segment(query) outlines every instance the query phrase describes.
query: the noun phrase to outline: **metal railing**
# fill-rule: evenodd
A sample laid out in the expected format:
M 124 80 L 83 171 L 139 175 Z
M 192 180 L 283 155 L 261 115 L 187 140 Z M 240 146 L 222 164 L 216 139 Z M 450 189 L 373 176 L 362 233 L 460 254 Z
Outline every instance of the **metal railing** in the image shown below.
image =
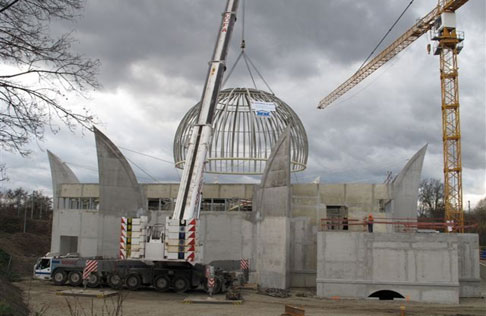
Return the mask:
M 320 221 L 320 231 L 344 231 L 348 230 L 359 231 L 361 226 L 363 231 L 367 229 L 367 225 L 371 223 L 374 225 L 392 225 L 395 231 L 400 231 L 407 232 L 419 230 L 436 230 L 442 232 L 458 232 L 462 229 L 473 229 L 477 227 L 477 223 L 461 225 L 452 221 L 447 222 L 443 219 L 433 218 L 403 218 L 381 217 L 374 217 L 373 221 L 369 221 L 368 217 L 359 219 L 357 218 L 331 217 L 333 218 L 322 218 Z M 358 229 L 351 229 L 351 227 L 358 227 Z

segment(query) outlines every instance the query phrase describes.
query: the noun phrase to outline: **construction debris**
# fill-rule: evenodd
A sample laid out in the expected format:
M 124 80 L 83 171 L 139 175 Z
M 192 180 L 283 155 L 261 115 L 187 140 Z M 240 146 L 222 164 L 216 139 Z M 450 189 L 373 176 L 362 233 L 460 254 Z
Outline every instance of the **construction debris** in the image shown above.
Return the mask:
M 259 293 L 262 293 L 273 297 L 286 298 L 291 296 L 290 293 L 290 291 L 286 289 L 272 288 L 267 288 L 263 291 L 259 291 Z

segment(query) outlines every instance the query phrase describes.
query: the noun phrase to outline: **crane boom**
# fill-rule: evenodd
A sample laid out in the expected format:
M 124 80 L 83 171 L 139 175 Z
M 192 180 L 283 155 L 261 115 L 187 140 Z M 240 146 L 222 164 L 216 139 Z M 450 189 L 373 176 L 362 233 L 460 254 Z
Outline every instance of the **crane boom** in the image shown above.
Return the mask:
M 362 81 L 391 59 L 432 28 L 435 21 L 444 11 L 455 11 L 469 0 L 450 0 L 446 1 L 442 0 L 443 3 L 439 5 L 422 18 L 417 21 L 414 26 L 413 26 L 386 48 L 383 51 L 361 68 L 347 80 L 339 86 L 323 99 L 319 103 L 318 108 L 323 109 L 332 103 L 337 99 Z
M 193 126 L 185 164 L 181 179 L 174 212 L 172 218 L 182 220 L 192 219 L 197 212 L 202 186 L 203 174 L 207 152 L 210 145 L 212 134 L 212 125 L 214 110 L 217 99 L 220 89 L 225 68 L 225 61 L 231 36 L 236 18 L 236 13 L 238 6 L 239 0 L 228 0 L 224 14 L 223 12 L 222 20 L 212 59 L 209 66 L 205 87 L 203 91 L 197 123 Z
M 459 45 L 464 38 L 456 31 L 454 12 L 469 0 L 438 0 L 437 6 L 373 59 L 360 69 L 346 81 L 319 102 L 318 108 L 323 109 L 329 105 L 375 71 L 425 33 L 433 28 L 436 33 L 433 38 L 439 44 L 435 47 L 434 55 L 440 55 L 440 63 L 442 126 L 444 173 L 444 201 L 446 222 L 451 223 L 450 231 L 455 230 L 459 232 L 464 232 L 464 221 L 462 187 L 462 173 L 461 140 L 459 108 L 457 55 L 462 47 Z

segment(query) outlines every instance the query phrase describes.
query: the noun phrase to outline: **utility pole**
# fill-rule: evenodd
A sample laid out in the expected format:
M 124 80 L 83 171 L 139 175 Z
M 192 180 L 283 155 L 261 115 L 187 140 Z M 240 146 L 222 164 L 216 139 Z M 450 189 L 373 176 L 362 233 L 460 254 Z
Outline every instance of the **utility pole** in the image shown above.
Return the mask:
M 31 204 L 31 219 L 33 219 L 34 209 L 34 193 L 35 191 L 32 192 L 31 201 L 32 199 Z
M 24 224 L 23 231 L 25 234 L 26 230 L 26 220 L 27 216 L 26 214 L 27 210 L 26 205 L 24 205 Z

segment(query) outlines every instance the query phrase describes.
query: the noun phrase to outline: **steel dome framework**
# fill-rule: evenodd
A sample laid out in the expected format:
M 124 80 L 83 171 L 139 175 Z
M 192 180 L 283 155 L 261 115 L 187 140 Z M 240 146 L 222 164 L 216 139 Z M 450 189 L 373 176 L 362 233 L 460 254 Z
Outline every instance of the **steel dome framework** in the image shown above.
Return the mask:
M 306 133 L 301 121 L 293 110 L 284 102 L 271 93 L 260 90 L 245 88 L 231 88 L 222 90 L 219 94 L 213 121 L 213 139 L 208 152 L 208 162 L 205 169 L 206 173 L 257 175 L 262 174 L 267 160 L 270 156 L 271 150 L 280 135 L 286 127 L 290 127 L 291 135 L 291 172 L 301 171 L 306 168 L 308 153 L 308 143 Z M 186 158 L 186 152 L 192 127 L 197 120 L 200 104 L 198 103 L 189 110 L 180 123 L 176 132 L 173 145 L 174 160 L 176 167 L 182 169 Z M 258 116 L 252 107 L 252 103 L 260 101 L 275 103 L 275 111 L 271 112 L 269 116 L 265 117 Z

